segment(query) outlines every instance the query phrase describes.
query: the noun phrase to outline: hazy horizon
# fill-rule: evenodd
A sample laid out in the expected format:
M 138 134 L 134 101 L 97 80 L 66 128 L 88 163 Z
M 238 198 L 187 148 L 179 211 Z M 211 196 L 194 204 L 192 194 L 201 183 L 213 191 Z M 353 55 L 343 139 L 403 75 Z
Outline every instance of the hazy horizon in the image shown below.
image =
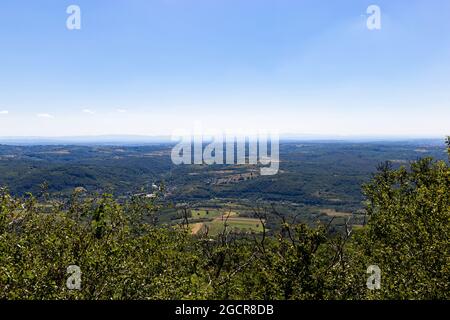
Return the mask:
M 116 145 L 122 145 L 132 144 L 137 145 L 141 144 L 168 143 L 175 143 L 173 136 L 165 135 L 86 135 L 84 136 L 0 136 L 0 145 L 30 144 L 39 145 L 72 144 L 82 145 L 85 144 L 106 144 L 110 143 Z M 405 142 L 409 141 L 416 142 L 434 142 L 444 144 L 445 136 L 396 136 L 382 135 L 374 136 L 352 135 L 319 135 L 297 134 L 279 134 L 280 142 L 358 142 Z

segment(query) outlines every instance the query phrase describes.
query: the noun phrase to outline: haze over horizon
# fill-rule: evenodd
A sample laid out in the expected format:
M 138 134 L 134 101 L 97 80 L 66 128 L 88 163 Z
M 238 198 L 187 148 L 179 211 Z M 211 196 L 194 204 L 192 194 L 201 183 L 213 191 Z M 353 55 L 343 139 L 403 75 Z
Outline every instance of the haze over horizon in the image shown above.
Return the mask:
M 68 1 L 57 4 L 50 0 L 35 2 L 19 0 L 0 5 L 0 137 L 69 137 L 115 135 L 169 136 L 177 129 L 191 130 L 199 121 L 205 129 L 254 132 L 276 130 L 282 134 L 327 136 L 416 137 L 442 137 L 449 134 L 450 105 L 450 1 L 350 1 L 343 3 L 309 0 L 300 2 L 267 0 L 259 1 L 220 0 L 216 1 L 138 0 L 122 2 L 77 0 L 73 3 L 81 7 L 81 30 L 67 30 L 66 25 Z M 366 9 L 373 3 L 381 8 L 381 30 L 368 30 Z
M 166 143 L 175 143 L 180 140 L 182 136 L 172 135 L 85 135 L 83 136 L 0 136 L 0 145 L 25 145 L 29 144 L 34 145 L 77 144 L 78 145 L 89 144 L 130 144 L 137 145 L 141 144 Z M 282 142 L 292 141 L 317 142 L 331 141 L 356 142 L 388 142 L 427 141 L 439 144 L 444 144 L 445 136 L 428 136 L 424 135 L 418 136 L 413 136 L 409 135 L 403 136 L 379 135 L 375 136 L 367 135 L 324 135 L 302 134 L 289 134 L 277 134 L 271 138 L 277 137 Z M 230 134 L 231 137 L 237 138 L 242 137 L 249 140 L 253 137 L 258 137 L 258 135 L 249 135 L 242 132 L 235 134 Z M 202 141 L 206 143 L 211 141 L 212 136 L 207 134 L 202 134 Z M 194 139 L 195 135 L 191 132 L 184 135 L 184 137 Z

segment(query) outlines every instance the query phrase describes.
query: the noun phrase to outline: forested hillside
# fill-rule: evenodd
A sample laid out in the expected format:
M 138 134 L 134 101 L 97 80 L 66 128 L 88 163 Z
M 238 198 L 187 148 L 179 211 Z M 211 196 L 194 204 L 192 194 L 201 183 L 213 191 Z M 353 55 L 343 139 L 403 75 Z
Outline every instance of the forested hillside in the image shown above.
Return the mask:
M 78 190 L 68 199 L 54 198 L 46 192 L 37 198 L 31 195 L 15 196 L 3 188 L 0 195 L 0 299 L 17 299 L 333 299 L 450 299 L 450 169 L 447 161 L 423 158 L 407 166 L 395 167 L 388 163 L 379 166 L 375 175 L 362 186 L 366 224 L 353 227 L 349 221 L 341 231 L 330 228 L 330 223 L 304 224 L 276 212 L 273 206 L 255 207 L 253 218 L 259 219 L 263 231 L 258 233 L 236 233 L 227 227 L 227 218 L 221 232 L 215 235 L 207 233 L 192 235 L 187 216 L 179 224 L 159 224 L 155 218 L 164 204 L 156 198 L 134 196 L 119 202 L 107 194 L 91 197 Z M 68 276 L 67 269 L 72 264 L 81 269 L 81 290 L 69 290 L 66 284 Z M 381 269 L 381 281 L 379 289 L 369 290 L 366 285 L 369 276 L 366 272 L 371 265 Z M 269 236 L 265 227 L 269 215 L 278 217 L 280 228 L 274 235 Z

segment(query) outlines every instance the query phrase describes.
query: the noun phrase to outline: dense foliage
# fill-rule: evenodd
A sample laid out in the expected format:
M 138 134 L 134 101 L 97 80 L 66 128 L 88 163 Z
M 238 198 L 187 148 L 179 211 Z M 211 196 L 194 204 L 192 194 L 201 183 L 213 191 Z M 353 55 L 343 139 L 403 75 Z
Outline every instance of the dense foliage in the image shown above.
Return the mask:
M 218 165 L 214 166 L 183 165 L 173 166 L 170 156 L 172 145 L 164 144 L 141 146 L 88 146 L 55 145 L 37 146 L 12 146 L 0 145 L 0 185 L 6 185 L 13 195 L 23 195 L 29 192 L 36 194 L 40 191 L 39 185 L 46 181 L 50 192 L 62 196 L 70 195 L 74 188 L 83 187 L 92 193 L 112 193 L 116 197 L 127 196 L 141 192 L 141 188 L 162 180 L 168 189 L 167 197 L 177 203 L 184 202 L 203 202 L 213 198 L 228 201 L 241 202 L 259 200 L 270 202 L 291 202 L 305 206 L 333 208 L 339 211 L 355 211 L 361 208 L 362 195 L 360 186 L 367 181 L 379 162 L 390 160 L 397 167 L 419 157 L 430 156 L 439 160 L 445 159 L 440 140 L 419 140 L 400 142 L 318 142 L 280 141 L 280 172 L 273 176 L 259 176 L 257 168 L 251 179 L 242 178 L 253 169 L 246 166 Z M 239 179 L 229 183 L 216 183 L 231 178 Z
M 119 203 L 110 195 L 93 198 L 84 196 L 82 191 L 75 192 L 69 201 L 53 200 L 45 193 L 37 199 L 30 194 L 19 198 L 11 196 L 4 188 L 0 195 L 0 299 L 450 299 L 450 169 L 448 163 L 426 158 L 395 170 L 388 164 L 382 165 L 372 179 L 363 189 L 366 199 L 367 224 L 361 228 L 353 228 L 349 223 L 341 233 L 322 224 L 312 227 L 288 219 L 273 208 L 255 209 L 255 216 L 264 221 L 268 212 L 279 217 L 281 231 L 272 237 L 265 233 L 249 236 L 233 234 L 226 229 L 216 237 L 192 236 L 185 226 L 162 226 L 155 223 L 155 216 L 158 206 L 154 199 L 134 197 L 124 203 Z M 78 265 L 82 272 L 81 290 L 69 290 L 66 286 L 69 265 Z M 379 290 L 369 290 L 366 286 L 368 265 L 378 265 L 381 270 L 381 286 Z

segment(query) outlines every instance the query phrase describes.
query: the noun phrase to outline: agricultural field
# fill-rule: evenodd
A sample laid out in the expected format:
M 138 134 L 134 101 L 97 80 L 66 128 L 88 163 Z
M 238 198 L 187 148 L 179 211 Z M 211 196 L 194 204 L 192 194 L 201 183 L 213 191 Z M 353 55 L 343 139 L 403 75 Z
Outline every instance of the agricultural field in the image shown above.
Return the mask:
M 207 233 L 212 236 L 223 232 L 226 227 L 230 232 L 241 233 L 259 233 L 263 231 L 263 226 L 260 220 L 256 218 L 240 217 L 238 212 L 232 211 L 204 209 L 191 210 L 192 217 L 188 220 L 193 223 L 189 225 L 192 235 L 198 235 Z M 202 222 L 198 222 L 201 218 Z
M 208 219 L 217 217 L 221 215 L 221 214 L 220 210 L 212 209 L 197 209 L 195 210 L 191 210 L 191 219 Z

